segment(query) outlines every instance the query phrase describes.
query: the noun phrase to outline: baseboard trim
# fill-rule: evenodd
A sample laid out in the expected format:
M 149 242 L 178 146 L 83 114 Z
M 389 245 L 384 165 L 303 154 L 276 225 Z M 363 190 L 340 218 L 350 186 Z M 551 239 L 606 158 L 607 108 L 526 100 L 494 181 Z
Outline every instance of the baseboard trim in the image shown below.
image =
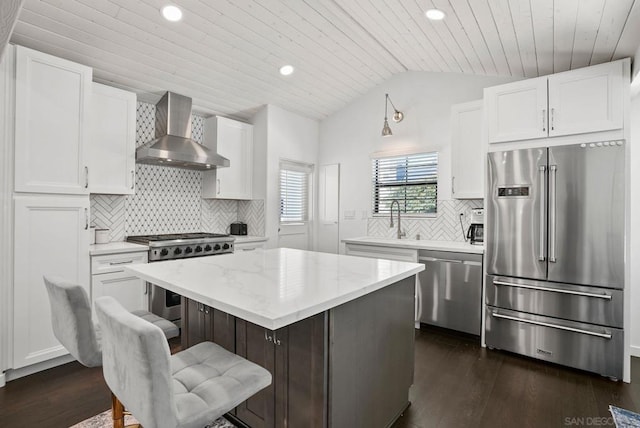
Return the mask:
M 632 346 L 634 345 L 630 346 L 630 355 L 633 357 L 640 357 L 640 346 Z
M 39 372 L 71 362 L 76 360 L 73 356 L 67 354 L 63 356 L 21 368 L 17 369 L 11 369 L 7 370 L 3 376 L 3 379 L 6 375 L 6 382 L 8 382 Z
M 6 377 L 4 373 L 0 375 L 0 388 L 4 387 L 6 384 Z

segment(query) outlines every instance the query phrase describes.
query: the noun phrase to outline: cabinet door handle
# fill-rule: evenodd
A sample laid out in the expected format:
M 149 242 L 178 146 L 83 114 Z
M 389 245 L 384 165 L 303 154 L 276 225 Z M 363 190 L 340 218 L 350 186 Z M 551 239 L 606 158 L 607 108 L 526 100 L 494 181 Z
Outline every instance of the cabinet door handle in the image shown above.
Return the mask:
M 545 132 L 546 132 L 546 109 L 543 109 L 542 112 L 542 131 Z
M 555 119 L 554 121 L 555 112 L 555 108 L 551 108 L 551 130 L 554 130 L 554 125 Z
M 217 193 L 219 196 L 220 192 L 220 179 L 215 180 L 217 181 Z
M 272 337 L 267 334 L 267 330 L 264 330 L 264 332 L 265 340 L 269 342 L 273 342 L 273 337 Z
M 452 176 L 451 186 L 452 188 L 452 194 L 455 194 L 455 176 Z
M 210 309 L 209 307 L 205 305 L 204 308 L 204 312 L 205 314 L 209 314 L 210 313 Z
M 134 170 L 131 170 L 131 185 L 130 189 L 132 190 L 134 189 L 135 181 L 135 174 Z
M 278 339 L 277 338 L 276 333 L 274 330 L 273 339 L 274 344 L 279 346 L 281 345 L 281 341 Z
M 88 166 L 85 166 L 85 188 L 88 188 L 89 184 L 89 170 Z
M 87 230 L 88 230 L 89 226 L 88 209 L 89 208 L 84 208 L 85 220 L 85 225 L 84 229 Z

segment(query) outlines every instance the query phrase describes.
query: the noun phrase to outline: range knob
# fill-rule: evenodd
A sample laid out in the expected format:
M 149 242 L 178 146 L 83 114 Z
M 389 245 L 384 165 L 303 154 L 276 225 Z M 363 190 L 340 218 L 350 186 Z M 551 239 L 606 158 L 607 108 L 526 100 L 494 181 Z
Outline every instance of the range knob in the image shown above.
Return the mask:
M 191 247 L 187 247 L 185 250 L 185 254 L 189 254 L 193 252 L 192 248 Z
M 180 255 L 182 252 L 183 251 L 179 248 L 177 248 L 174 250 L 174 254 L 176 255 Z
M 161 256 L 164 256 L 168 255 L 168 250 L 165 248 L 161 250 L 160 253 Z
M 210 245 L 206 245 L 204 249 L 204 251 L 208 252 L 212 250 L 212 247 Z
M 223 246 L 223 249 L 226 250 L 230 248 L 229 244 L 225 243 Z
M 220 250 L 220 248 L 221 248 L 219 244 L 215 244 L 214 249 L 216 251 Z
M 197 246 L 195 249 L 196 254 L 197 253 L 202 252 L 202 250 L 203 250 L 201 246 Z

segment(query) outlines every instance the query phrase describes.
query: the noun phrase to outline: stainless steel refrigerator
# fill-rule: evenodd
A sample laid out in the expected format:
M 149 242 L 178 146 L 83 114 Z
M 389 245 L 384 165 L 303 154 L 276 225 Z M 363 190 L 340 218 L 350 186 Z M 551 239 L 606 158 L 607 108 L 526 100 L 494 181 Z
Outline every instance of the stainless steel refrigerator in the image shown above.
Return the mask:
M 485 233 L 487 270 L 485 336 L 487 346 L 598 373 L 621 380 L 623 368 L 624 204 L 624 144 L 621 140 L 575 145 L 488 153 L 488 192 Z

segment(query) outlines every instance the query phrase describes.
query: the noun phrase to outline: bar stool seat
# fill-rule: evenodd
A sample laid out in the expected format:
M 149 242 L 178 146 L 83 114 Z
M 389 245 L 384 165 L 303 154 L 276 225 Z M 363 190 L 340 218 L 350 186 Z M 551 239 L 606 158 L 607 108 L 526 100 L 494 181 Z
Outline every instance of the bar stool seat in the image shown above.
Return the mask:
M 86 291 L 82 286 L 67 281 L 59 277 L 44 276 L 44 281 L 49 297 L 53 331 L 55 336 L 74 358 L 87 367 L 102 366 L 101 335 L 99 327 L 93 323 L 90 304 Z M 167 339 L 179 336 L 179 330 L 175 324 L 163 318 L 144 310 L 133 311 L 137 316 L 149 321 L 160 328 Z
M 178 336 L 180 332 L 178 327 L 172 322 L 168 320 L 150 312 L 145 310 L 135 310 L 130 312 L 136 316 L 143 319 L 148 322 L 157 326 L 162 330 L 167 340 Z
M 103 374 L 107 384 L 118 401 L 145 427 L 170 428 L 201 428 L 221 416 L 270 384 L 272 380 L 271 374 L 265 369 L 211 342 L 201 343 L 171 356 L 168 345 L 160 328 L 128 312 L 111 296 L 96 298 L 95 307 L 102 333 L 103 359 Z

